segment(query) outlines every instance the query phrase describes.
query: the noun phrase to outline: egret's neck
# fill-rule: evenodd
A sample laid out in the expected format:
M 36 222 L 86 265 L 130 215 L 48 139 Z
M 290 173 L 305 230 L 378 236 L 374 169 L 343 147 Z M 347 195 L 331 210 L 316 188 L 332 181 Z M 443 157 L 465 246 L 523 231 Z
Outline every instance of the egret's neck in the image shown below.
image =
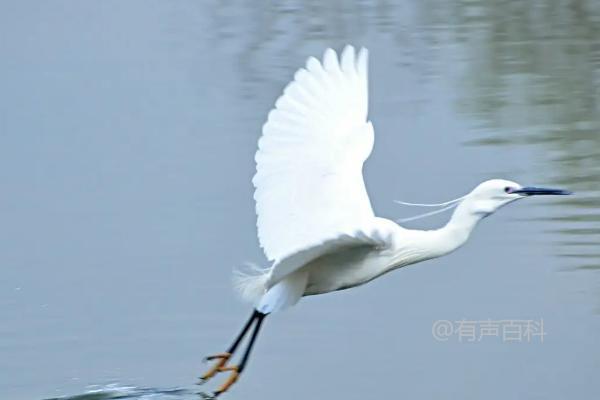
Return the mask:
M 473 200 L 466 198 L 456 208 L 449 222 L 442 228 L 435 230 L 421 231 L 423 230 L 407 230 L 398 239 L 396 250 L 390 263 L 386 265 L 384 272 L 392 270 L 396 268 L 445 255 L 452 252 L 464 244 L 479 221 L 487 215 L 481 209 L 477 207 Z
M 446 254 L 455 250 L 464 244 L 468 239 L 471 233 L 479 221 L 484 218 L 487 214 L 478 211 L 470 198 L 465 198 L 456 208 L 449 222 L 442 228 L 435 231 L 438 237 L 436 241 L 442 254 Z

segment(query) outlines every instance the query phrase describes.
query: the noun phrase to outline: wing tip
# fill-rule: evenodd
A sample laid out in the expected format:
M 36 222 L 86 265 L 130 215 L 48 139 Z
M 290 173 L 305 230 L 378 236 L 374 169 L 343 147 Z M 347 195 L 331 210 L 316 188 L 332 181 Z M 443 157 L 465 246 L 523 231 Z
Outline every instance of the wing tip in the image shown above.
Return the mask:
M 324 52 L 322 60 L 322 64 L 325 70 L 331 71 L 335 71 L 340 69 L 337 52 L 331 48 L 327 48 Z
M 369 52 L 367 48 L 362 46 L 358 53 L 356 64 L 356 67 L 359 74 L 360 75 L 366 79 L 368 75 L 368 64 Z
M 350 44 L 346 44 L 339 54 L 333 48 L 329 47 L 325 49 L 321 61 L 313 56 L 308 57 L 306 63 L 305 67 L 307 71 L 312 72 L 321 69 L 330 71 L 335 70 L 341 70 L 344 72 L 351 72 L 353 68 L 361 78 L 366 78 L 368 70 L 368 60 L 369 52 L 367 48 L 363 46 L 358 48 Z

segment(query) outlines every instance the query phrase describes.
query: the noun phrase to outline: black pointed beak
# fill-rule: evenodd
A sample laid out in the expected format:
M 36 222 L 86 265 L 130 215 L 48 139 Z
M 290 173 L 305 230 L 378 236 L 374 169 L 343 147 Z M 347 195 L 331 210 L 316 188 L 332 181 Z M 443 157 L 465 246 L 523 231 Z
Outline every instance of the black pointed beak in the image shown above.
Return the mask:
M 519 194 L 524 196 L 543 195 L 571 195 L 572 193 L 571 191 L 560 189 L 551 188 L 529 187 L 523 187 L 523 188 L 512 191 L 512 193 Z

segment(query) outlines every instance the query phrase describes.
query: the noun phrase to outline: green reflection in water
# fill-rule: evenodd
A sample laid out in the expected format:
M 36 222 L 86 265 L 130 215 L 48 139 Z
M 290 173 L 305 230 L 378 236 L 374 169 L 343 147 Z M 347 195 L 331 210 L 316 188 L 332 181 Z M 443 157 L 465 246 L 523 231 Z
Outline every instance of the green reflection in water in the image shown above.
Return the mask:
M 446 15 L 454 15 L 452 25 L 468 52 L 468 66 L 460 83 L 459 111 L 471 119 L 479 136 L 466 144 L 481 146 L 529 146 L 540 161 L 542 179 L 557 186 L 565 186 L 576 192 L 576 196 L 545 204 L 544 207 L 561 207 L 561 216 L 549 216 L 544 219 L 557 224 L 552 231 L 558 242 L 556 247 L 558 255 L 572 259 L 574 269 L 600 269 L 600 106 L 600 3 L 591 1 L 505 2 L 489 2 L 467 1 L 457 4 L 441 3 L 447 8 Z

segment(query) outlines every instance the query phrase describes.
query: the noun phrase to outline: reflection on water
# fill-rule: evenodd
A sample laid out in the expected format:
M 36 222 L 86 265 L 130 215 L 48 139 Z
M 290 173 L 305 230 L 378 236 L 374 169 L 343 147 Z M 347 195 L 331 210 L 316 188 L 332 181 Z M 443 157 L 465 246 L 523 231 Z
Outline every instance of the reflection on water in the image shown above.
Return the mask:
M 515 2 L 508 6 L 501 2 L 466 2 L 448 15 L 454 15 L 455 29 L 460 30 L 465 44 L 472 52 L 466 73 L 459 86 L 464 88 L 460 93 L 460 111 L 475 121 L 475 132 L 484 137 L 477 137 L 470 143 L 486 146 L 529 146 L 539 161 L 540 176 L 547 182 L 576 191 L 576 196 L 549 203 L 560 210 L 547 219 L 555 221 L 558 240 L 557 253 L 562 256 L 573 258 L 573 267 L 587 269 L 600 268 L 600 164 L 600 8 L 598 2 L 571 2 Z
M 413 65 L 424 80 L 431 71 L 431 49 L 426 44 L 419 23 L 419 9 L 415 9 L 413 4 L 389 1 L 374 1 L 350 2 L 339 0 L 325 2 L 312 0 L 308 1 L 291 1 L 255 4 L 239 1 L 217 2 L 210 20 L 215 42 L 235 55 L 243 96 L 250 98 L 255 90 L 264 90 L 267 83 L 279 88 L 273 83 L 289 79 L 290 73 L 298 68 L 298 59 L 302 59 L 307 54 L 320 55 L 326 46 L 340 48 L 348 43 L 358 46 L 364 45 L 366 37 L 375 33 L 390 40 L 394 47 L 397 63 L 404 65 Z

